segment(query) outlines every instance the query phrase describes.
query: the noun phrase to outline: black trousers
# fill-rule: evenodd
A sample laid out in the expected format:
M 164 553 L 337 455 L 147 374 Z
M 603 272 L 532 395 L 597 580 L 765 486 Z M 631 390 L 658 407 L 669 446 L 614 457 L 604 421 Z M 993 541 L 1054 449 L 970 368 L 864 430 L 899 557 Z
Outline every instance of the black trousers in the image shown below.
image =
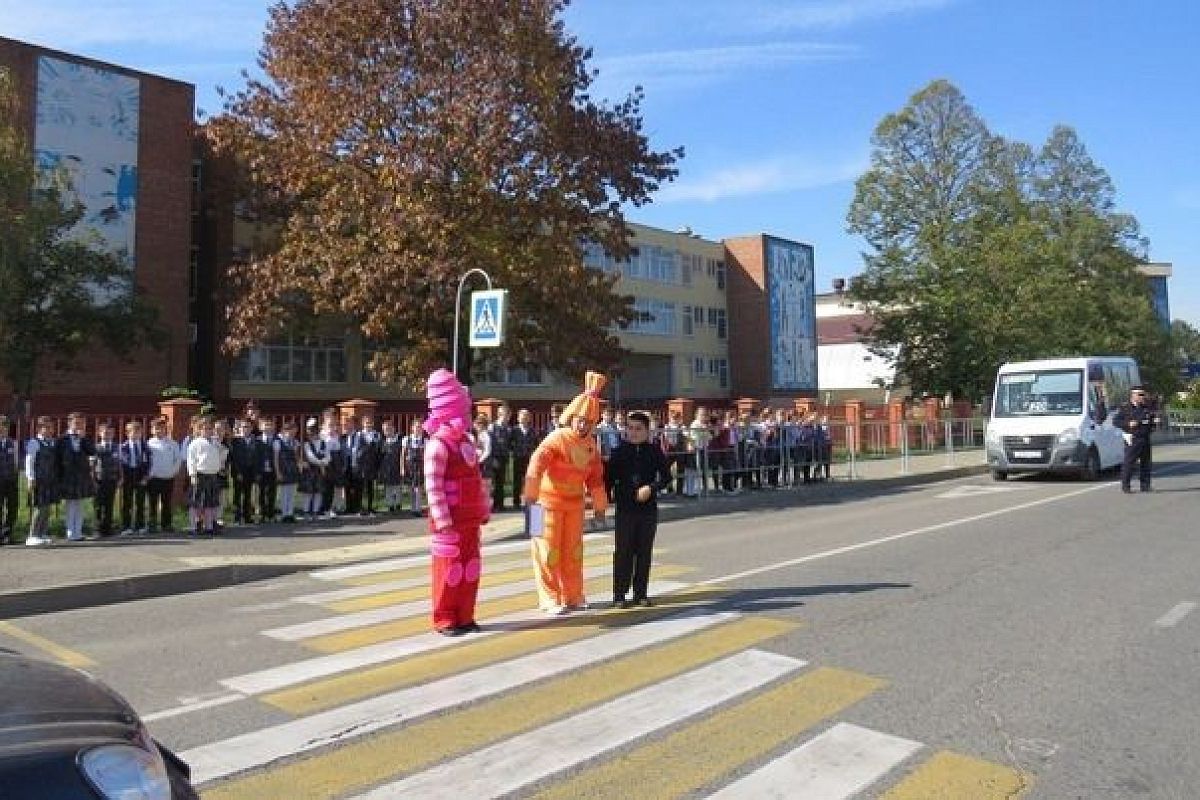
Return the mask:
M 348 474 L 345 485 L 345 501 L 347 513 L 358 513 L 361 509 L 363 485 L 361 476 L 354 474 Z
M 150 478 L 147 484 L 146 492 L 148 504 L 149 519 L 151 524 L 157 524 L 162 531 L 171 530 L 172 504 L 172 498 L 174 483 L 174 479 L 158 478 Z
M 507 457 L 497 458 L 493 471 L 492 484 L 492 504 L 494 509 L 503 509 L 505 497 L 506 480 L 508 473 L 508 464 L 509 460 Z
M 253 508 L 252 497 L 256 480 L 253 474 L 235 472 L 232 478 L 233 490 L 232 503 L 235 521 L 249 523 L 253 521 Z
M 374 509 L 376 492 L 376 480 L 373 478 L 362 477 L 361 483 L 360 511 L 363 513 L 373 513 Z
M 513 457 L 512 481 L 513 485 L 512 490 L 513 505 L 519 509 L 521 506 L 521 496 L 523 489 L 525 477 L 529 465 L 530 457 Z
M 18 481 L 15 477 L 11 479 L 0 481 L 0 534 L 11 534 L 15 528 L 18 511 Z
M 260 521 L 265 522 L 272 521 L 276 513 L 277 479 L 274 472 L 261 474 L 258 479 L 258 505 Z
M 615 540 L 613 586 L 614 600 L 623 600 L 632 586 L 634 600 L 647 597 L 652 552 L 658 519 L 657 506 L 647 510 L 629 511 L 618 509 L 615 518 Z
M 128 530 L 145 528 L 145 519 L 147 488 L 137 477 L 123 478 L 120 489 L 121 499 L 121 520 L 122 528 Z
M 117 486 L 115 480 L 103 480 L 97 482 L 94 504 L 94 508 L 97 531 L 100 536 L 108 536 L 112 534 L 113 530 L 114 506 Z
M 1135 437 L 1132 443 L 1125 446 L 1120 478 L 1123 489 L 1129 489 L 1135 464 L 1139 465 L 1138 469 L 1140 486 L 1143 490 L 1151 488 L 1152 456 L 1152 444 L 1148 438 Z

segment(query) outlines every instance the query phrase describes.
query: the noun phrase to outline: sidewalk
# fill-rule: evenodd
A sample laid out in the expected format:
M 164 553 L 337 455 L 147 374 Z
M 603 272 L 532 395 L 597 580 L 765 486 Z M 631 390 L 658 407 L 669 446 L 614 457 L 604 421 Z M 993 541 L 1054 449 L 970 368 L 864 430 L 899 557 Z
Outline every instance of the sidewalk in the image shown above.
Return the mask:
M 49 548 L 7 547 L 0 549 L 0 619 L 5 619 L 206 590 L 342 564 L 426 553 L 428 548 L 426 520 L 407 517 L 377 517 L 366 519 L 347 517 L 310 524 L 233 527 L 215 539 L 193 539 L 179 535 L 68 544 L 59 542 Z M 832 482 L 796 487 L 686 500 L 668 499 L 660 503 L 660 519 L 667 521 L 743 511 L 820 505 L 900 490 L 907 486 L 985 472 L 981 451 L 958 453 L 952 461 L 943 453 L 911 457 L 905 473 L 898 458 L 856 462 L 854 480 L 850 480 L 848 463 L 834 465 Z M 523 536 L 523 516 L 512 509 L 496 516 L 484 529 L 485 543 Z

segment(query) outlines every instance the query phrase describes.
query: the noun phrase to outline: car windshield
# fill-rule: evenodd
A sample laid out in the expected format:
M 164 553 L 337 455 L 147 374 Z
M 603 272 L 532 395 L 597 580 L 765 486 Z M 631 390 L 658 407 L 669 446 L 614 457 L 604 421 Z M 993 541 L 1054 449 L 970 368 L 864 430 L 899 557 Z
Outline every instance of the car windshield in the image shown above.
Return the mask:
M 1077 368 L 1002 374 L 999 378 L 996 392 L 994 416 L 999 417 L 1049 416 L 1077 415 L 1083 412 L 1083 372 Z

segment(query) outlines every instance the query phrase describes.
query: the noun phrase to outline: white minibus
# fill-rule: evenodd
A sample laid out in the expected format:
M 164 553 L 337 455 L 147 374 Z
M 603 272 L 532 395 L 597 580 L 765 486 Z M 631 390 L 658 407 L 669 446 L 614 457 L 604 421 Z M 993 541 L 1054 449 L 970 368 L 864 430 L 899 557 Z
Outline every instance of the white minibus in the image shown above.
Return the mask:
M 1117 407 L 1128 399 L 1129 388 L 1141 382 L 1136 360 L 1126 357 L 1093 356 L 1006 363 L 998 371 L 985 441 L 988 465 L 995 480 L 1004 480 L 1011 474 L 1025 472 L 1068 472 L 1093 481 L 1102 471 L 1120 465 L 1124 456 L 1121 432 L 1111 421 Z

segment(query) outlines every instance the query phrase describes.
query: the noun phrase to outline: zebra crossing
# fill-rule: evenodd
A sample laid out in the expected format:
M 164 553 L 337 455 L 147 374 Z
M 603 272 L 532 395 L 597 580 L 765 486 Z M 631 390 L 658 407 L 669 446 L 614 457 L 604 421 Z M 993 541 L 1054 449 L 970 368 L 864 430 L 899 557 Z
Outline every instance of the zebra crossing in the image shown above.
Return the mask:
M 245 702 L 267 705 L 279 721 L 182 751 L 206 800 L 248 798 L 637 797 L 794 798 L 1017 798 L 1029 789 L 1032 778 L 1021 771 L 854 724 L 843 716 L 888 685 L 880 678 L 771 651 L 771 641 L 796 629 L 799 623 L 740 611 L 722 604 L 723 588 L 687 583 L 688 568 L 671 563 L 655 564 L 654 607 L 622 610 L 603 607 L 552 619 L 533 609 L 534 591 L 524 541 L 486 546 L 487 572 L 481 587 L 479 613 L 484 632 L 454 639 L 429 632 L 428 563 L 423 556 L 388 559 L 310 572 L 331 588 L 297 594 L 286 601 L 317 614 L 312 620 L 263 629 L 260 635 L 308 653 L 287 663 L 220 680 L 228 694 L 196 705 L 193 713 L 214 713 L 219 706 Z M 584 576 L 591 598 L 609 597 L 612 544 L 604 534 L 590 535 Z

